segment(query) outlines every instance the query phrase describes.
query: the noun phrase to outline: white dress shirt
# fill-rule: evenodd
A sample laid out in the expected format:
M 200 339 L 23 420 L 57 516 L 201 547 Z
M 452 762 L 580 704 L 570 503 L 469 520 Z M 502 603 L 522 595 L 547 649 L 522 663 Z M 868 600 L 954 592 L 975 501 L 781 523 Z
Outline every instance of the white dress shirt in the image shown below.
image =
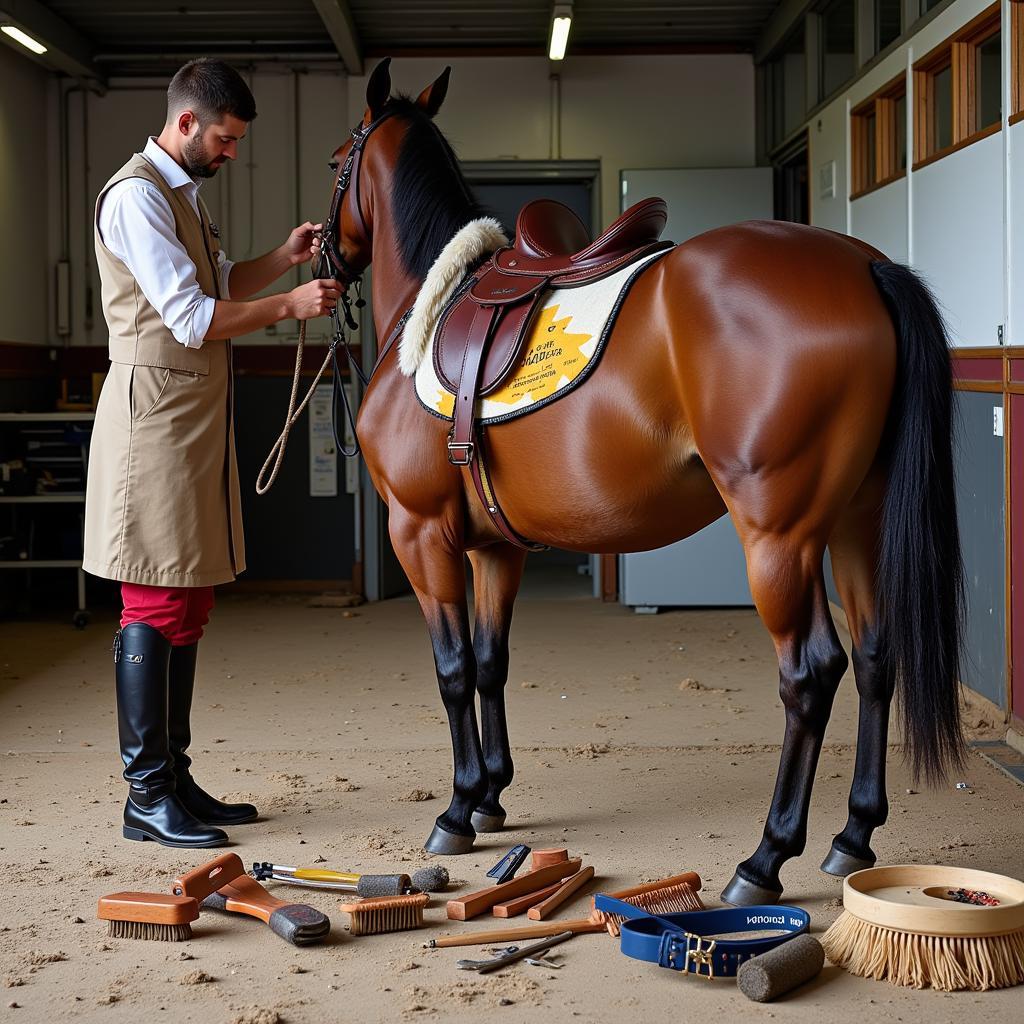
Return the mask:
M 174 215 L 166 198 L 152 183 L 141 178 L 128 178 L 117 183 L 106 193 L 100 208 L 98 225 L 102 242 L 132 273 L 146 297 L 177 341 L 191 348 L 200 348 L 213 318 L 216 298 L 205 294 L 198 284 L 195 265 L 176 234 Z M 181 189 L 199 219 L 198 184 L 151 136 L 142 153 L 172 189 Z M 229 276 L 233 264 L 222 251 L 217 254 L 222 298 L 229 298 Z

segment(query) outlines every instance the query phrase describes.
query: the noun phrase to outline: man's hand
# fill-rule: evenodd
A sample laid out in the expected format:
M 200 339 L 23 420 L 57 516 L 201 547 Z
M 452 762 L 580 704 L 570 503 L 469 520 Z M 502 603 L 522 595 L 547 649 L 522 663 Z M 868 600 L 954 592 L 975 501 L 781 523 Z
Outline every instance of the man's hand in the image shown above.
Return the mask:
M 284 244 L 283 248 L 293 266 L 311 260 L 318 251 L 317 235 L 322 229 L 322 224 L 314 224 L 310 222 L 306 222 L 293 230 Z
M 305 320 L 329 314 L 336 306 L 343 287 L 339 282 L 329 279 L 317 279 L 291 290 L 287 296 L 289 315 L 296 319 Z

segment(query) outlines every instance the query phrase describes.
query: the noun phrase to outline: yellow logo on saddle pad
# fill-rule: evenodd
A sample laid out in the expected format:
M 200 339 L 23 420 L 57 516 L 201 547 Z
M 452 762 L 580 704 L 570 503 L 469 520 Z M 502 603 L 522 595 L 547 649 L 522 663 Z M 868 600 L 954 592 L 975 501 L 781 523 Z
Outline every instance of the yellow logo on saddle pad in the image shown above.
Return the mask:
M 647 262 L 664 253 L 656 253 L 605 278 L 579 287 L 553 289 L 546 294 L 516 367 L 496 391 L 479 401 L 477 416 L 481 422 L 498 422 L 521 415 L 566 393 L 596 361 L 611 329 L 620 296 Z M 455 396 L 440 383 L 433 365 L 433 347 L 436 339 L 432 335 L 429 349 L 415 374 L 415 389 L 420 402 L 430 411 L 447 419 L 453 418 Z

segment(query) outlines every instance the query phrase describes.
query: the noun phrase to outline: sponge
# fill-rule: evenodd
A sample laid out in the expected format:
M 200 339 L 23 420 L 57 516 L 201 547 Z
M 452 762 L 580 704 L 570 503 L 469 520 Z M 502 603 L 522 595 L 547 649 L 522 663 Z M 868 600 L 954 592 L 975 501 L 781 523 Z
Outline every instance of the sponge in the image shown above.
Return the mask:
M 737 987 L 752 1001 L 767 1002 L 775 999 L 814 977 L 822 970 L 825 958 L 823 948 L 818 940 L 807 934 L 802 934 L 742 964 L 737 973 Z

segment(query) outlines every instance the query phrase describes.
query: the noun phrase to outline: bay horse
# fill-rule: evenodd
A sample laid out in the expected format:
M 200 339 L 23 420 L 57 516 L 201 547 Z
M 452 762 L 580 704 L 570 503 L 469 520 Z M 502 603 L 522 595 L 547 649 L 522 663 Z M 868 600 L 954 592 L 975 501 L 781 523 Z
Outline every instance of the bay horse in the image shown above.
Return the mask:
M 835 837 L 821 869 L 842 876 L 876 862 L 869 840 L 888 815 L 885 778 L 890 702 L 897 693 L 908 759 L 917 775 L 935 779 L 964 756 L 958 698 L 964 582 L 954 496 L 952 380 L 947 338 L 935 302 L 916 274 L 854 238 L 803 225 L 763 220 L 716 229 L 677 246 L 641 272 L 627 295 L 599 363 L 584 385 L 532 413 L 486 429 L 492 483 L 516 532 L 537 542 L 581 552 L 614 553 L 653 549 L 696 533 L 728 511 L 742 540 L 751 594 L 776 648 L 786 729 L 775 788 L 760 844 L 738 867 L 722 898 L 741 906 L 779 901 L 781 865 L 804 850 L 813 778 L 835 693 L 848 664 L 831 616 L 822 566 L 826 547 L 849 626 L 859 706 L 856 761 L 846 825 Z M 448 423 L 424 410 L 399 366 L 397 335 L 430 267 L 448 240 L 481 211 L 434 119 L 448 89 L 449 68 L 415 99 L 392 96 L 388 59 L 368 79 L 365 117 L 333 157 L 340 169 L 322 246 L 344 288 L 372 263 L 372 312 L 382 347 L 359 411 L 357 432 L 372 481 L 389 510 L 389 535 L 426 618 L 454 752 L 453 796 L 425 845 L 435 853 L 466 853 L 478 831 L 499 831 L 506 819 L 500 796 L 514 777 L 504 703 L 511 617 L 527 553 L 500 534 L 445 449 Z M 475 592 L 472 629 L 467 598 L 467 554 Z

